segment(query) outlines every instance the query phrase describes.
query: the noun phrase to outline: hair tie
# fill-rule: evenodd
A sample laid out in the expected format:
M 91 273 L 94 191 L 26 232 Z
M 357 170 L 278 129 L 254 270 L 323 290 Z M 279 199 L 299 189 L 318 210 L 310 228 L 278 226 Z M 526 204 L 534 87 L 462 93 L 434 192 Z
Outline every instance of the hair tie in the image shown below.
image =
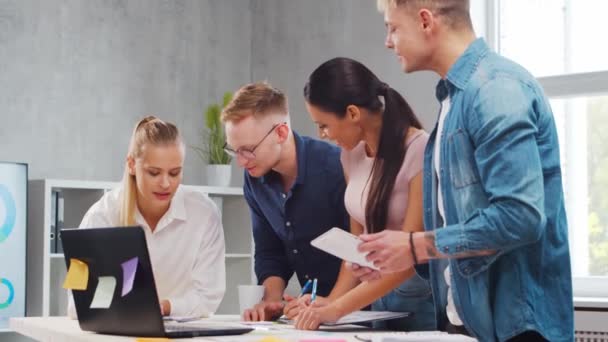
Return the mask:
M 380 85 L 378 92 L 379 92 L 379 95 L 386 96 L 390 87 L 387 83 L 381 82 Z

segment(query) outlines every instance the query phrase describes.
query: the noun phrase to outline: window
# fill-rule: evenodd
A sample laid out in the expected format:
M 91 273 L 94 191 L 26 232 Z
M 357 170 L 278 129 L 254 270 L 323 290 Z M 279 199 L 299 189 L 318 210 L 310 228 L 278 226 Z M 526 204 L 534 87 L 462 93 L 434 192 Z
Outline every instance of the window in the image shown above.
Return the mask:
M 574 73 L 590 72 L 602 70 L 608 70 L 608 44 L 601 43 L 598 36 L 602 32 L 600 28 L 605 19 L 605 15 L 608 11 L 608 2 L 600 0 L 503 0 L 499 2 L 498 10 L 500 17 L 498 23 L 498 46 L 500 53 L 522 64 L 537 77 Z
M 608 11 L 608 1 L 594 0 L 473 0 L 471 4 L 475 7 L 483 6 L 486 14 L 485 28 L 480 33 L 496 51 L 522 65 L 538 78 L 551 102 L 559 135 L 566 208 L 568 219 L 570 246 L 575 296 L 608 297 L 608 133 L 608 49 L 608 45 L 601 41 L 603 17 Z
M 555 117 L 560 143 L 566 207 L 569 224 L 573 274 L 575 277 L 594 276 L 608 277 L 608 191 L 608 136 L 604 133 L 608 131 L 608 96 L 591 96 L 552 100 L 551 104 Z

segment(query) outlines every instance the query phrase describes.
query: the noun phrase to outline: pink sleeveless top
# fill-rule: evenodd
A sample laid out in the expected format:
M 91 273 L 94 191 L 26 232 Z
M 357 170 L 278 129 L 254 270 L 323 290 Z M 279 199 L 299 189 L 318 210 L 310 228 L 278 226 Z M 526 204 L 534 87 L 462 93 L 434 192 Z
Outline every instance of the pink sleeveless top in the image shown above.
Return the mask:
M 408 137 L 406 154 L 394 186 L 389 205 L 387 225 L 386 229 L 401 230 L 405 218 L 408 201 L 409 183 L 412 178 L 422 171 L 423 167 L 424 150 L 429 136 L 424 130 L 419 130 Z M 348 177 L 348 182 L 345 194 L 345 206 L 350 216 L 362 225 L 366 232 L 365 217 L 365 208 L 370 186 L 368 180 L 374 160 L 374 158 L 368 157 L 365 150 L 365 142 L 361 141 L 352 151 L 341 150 L 341 160 L 343 168 Z

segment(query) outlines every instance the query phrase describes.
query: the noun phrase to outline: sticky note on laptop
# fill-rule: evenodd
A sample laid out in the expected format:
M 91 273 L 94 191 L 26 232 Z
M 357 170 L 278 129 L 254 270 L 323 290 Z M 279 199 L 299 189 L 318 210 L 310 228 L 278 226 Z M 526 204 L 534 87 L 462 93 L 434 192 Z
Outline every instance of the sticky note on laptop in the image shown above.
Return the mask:
M 93 299 L 90 305 L 90 308 L 102 308 L 106 309 L 110 307 L 113 297 L 116 286 L 116 278 L 109 276 L 103 276 L 98 278 L 98 282 Z
M 133 287 L 137 269 L 138 261 L 138 256 L 128 260 L 122 263 L 121 265 L 123 272 L 123 283 L 122 292 L 121 296 L 123 297 L 130 293 Z
M 378 268 L 371 262 L 366 260 L 366 254 L 358 251 L 357 248 L 362 241 L 356 236 L 339 228 L 334 227 L 318 237 L 311 241 L 311 245 L 337 257 L 345 261 L 358 264 L 358 265 L 378 270 Z
M 86 290 L 88 285 L 89 271 L 88 265 L 84 262 L 78 259 L 74 258 L 70 258 L 70 263 L 63 286 L 63 288 L 73 290 Z

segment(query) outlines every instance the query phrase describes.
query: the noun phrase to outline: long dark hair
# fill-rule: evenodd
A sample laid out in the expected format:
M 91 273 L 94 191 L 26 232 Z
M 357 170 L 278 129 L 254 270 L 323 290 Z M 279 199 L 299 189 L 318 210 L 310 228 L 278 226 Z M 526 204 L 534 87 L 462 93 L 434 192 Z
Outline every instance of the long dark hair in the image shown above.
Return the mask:
M 310 76 L 304 88 L 304 97 L 308 103 L 324 111 L 332 113 L 340 118 L 345 117 L 347 106 L 352 105 L 366 109 L 371 113 L 377 113 L 382 116 L 382 123 L 378 148 L 370 174 L 371 181 L 368 198 L 365 208 L 365 217 L 367 230 L 373 233 L 378 232 L 386 228 L 390 199 L 395 182 L 402 165 L 406 151 L 405 138 L 410 127 L 422 128 L 421 124 L 404 98 L 396 91 L 383 82 L 366 67 L 359 62 L 348 58 L 334 58 L 320 65 Z M 384 97 L 384 105 L 379 98 Z

